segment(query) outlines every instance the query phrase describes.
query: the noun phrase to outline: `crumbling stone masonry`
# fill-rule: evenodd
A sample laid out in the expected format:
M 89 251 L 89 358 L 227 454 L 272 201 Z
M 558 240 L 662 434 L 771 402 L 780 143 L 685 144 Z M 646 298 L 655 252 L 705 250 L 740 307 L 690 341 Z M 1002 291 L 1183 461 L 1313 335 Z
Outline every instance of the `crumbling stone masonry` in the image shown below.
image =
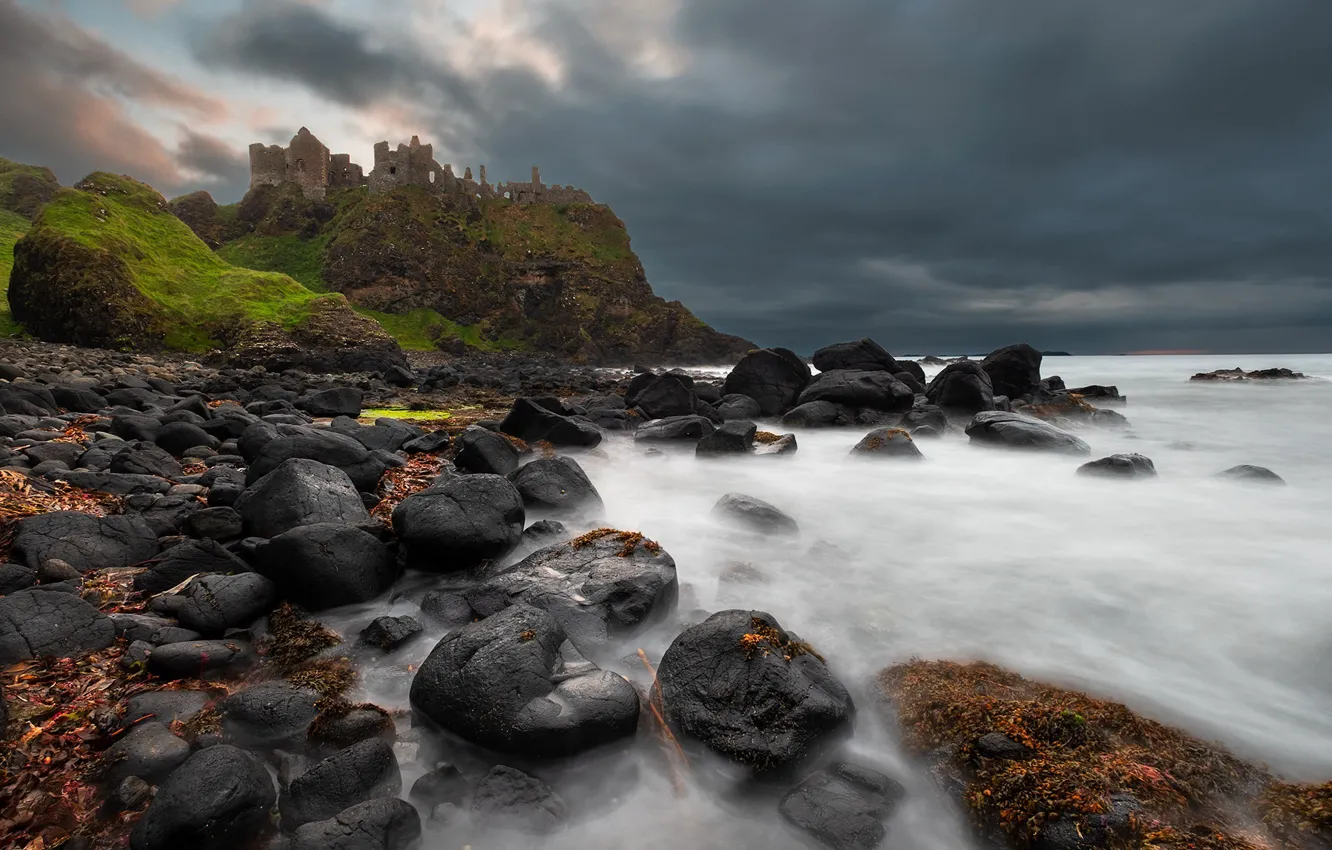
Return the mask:
M 587 191 L 572 186 L 556 185 L 547 186 L 541 182 L 538 168 L 534 165 L 529 182 L 505 182 L 493 186 L 487 182 L 485 165 L 479 167 L 479 181 L 473 179 L 471 167 L 467 168 L 462 179 L 455 175 L 450 164 L 440 164 L 433 158 L 433 145 L 421 143 L 418 136 L 392 150 L 386 140 L 376 143 L 374 150 L 374 166 L 368 175 L 346 154 L 334 154 L 303 126 L 286 147 L 256 143 L 250 146 L 251 187 L 292 183 L 299 185 L 307 198 L 322 199 L 328 189 L 366 186 L 371 193 L 381 193 L 400 186 L 415 186 L 437 193 L 469 193 L 484 199 L 507 199 L 519 204 L 549 203 L 553 204 L 594 203 Z

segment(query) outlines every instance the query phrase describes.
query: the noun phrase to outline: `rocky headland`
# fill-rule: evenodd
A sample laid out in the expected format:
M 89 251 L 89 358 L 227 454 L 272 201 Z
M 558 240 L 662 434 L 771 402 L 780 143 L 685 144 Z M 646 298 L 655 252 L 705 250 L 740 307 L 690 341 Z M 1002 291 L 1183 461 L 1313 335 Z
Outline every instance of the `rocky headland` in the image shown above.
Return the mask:
M 871 850 L 883 844 L 915 778 L 853 755 L 857 714 L 881 714 L 894 723 L 915 764 L 991 846 L 1048 848 L 1310 848 L 1328 846 L 1330 786 L 1291 785 L 1220 748 L 1106 702 L 965 659 L 892 664 L 872 684 L 847 680 L 838 659 L 798 636 L 794 614 L 746 605 L 702 611 L 686 602 L 694 568 L 636 529 L 602 527 L 599 488 L 578 462 L 611 445 L 686 456 L 703 477 L 718 456 L 780 465 L 809 429 L 844 429 L 846 449 L 868 463 L 918 463 L 938 440 L 1087 459 L 1097 429 L 1127 427 L 1126 416 L 1099 405 L 1123 400 L 1113 386 L 1068 389 L 1026 344 L 948 365 L 928 380 L 923 368 L 862 339 L 823 348 L 807 363 L 787 349 L 749 350 L 722 380 L 682 371 L 600 370 L 536 356 L 488 355 L 330 374 L 21 342 L 0 345 L 0 730 L 0 842 L 21 848 L 411 848 L 427 828 L 458 845 L 487 846 L 514 834 L 519 847 L 593 821 L 621 783 L 628 751 L 649 751 L 672 781 L 714 782 L 777 815 L 799 842 L 839 850 Z M 756 540 L 793 540 L 798 522 L 754 493 L 726 493 L 711 509 L 718 522 Z M 410 708 L 399 713 L 361 699 L 364 677 L 397 677 L 409 690 Z M 1086 461 L 1081 473 L 1150 478 L 1156 468 L 1139 454 Z M 354 627 L 333 630 L 320 617 L 391 597 L 412 613 L 353 616 Z M 394 661 L 430 626 L 442 635 L 418 667 Z M 646 633 L 668 636 L 660 656 L 636 650 Z M 1261 467 L 1235 468 L 1234 478 L 1281 480 Z M 733 571 L 739 593 L 760 574 L 744 564 Z M 577 794 L 568 777 L 587 762 Z

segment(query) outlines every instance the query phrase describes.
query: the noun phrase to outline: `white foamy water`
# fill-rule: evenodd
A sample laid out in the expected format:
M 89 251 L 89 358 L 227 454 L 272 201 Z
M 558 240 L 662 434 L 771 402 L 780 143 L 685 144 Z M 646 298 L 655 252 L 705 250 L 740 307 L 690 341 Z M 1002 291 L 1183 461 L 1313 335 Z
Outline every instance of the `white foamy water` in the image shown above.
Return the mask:
M 760 608 L 819 648 L 836 674 L 859 696 L 853 755 L 906 781 L 912 796 L 890 822 L 886 848 L 971 848 L 959 822 L 896 750 L 894 736 L 865 694 L 874 671 L 909 658 L 987 659 L 1022 673 L 1120 700 L 1142 713 L 1213 739 L 1294 779 L 1332 779 L 1332 580 L 1332 381 L 1231 384 L 1189 383 L 1190 374 L 1219 368 L 1284 366 L 1332 380 L 1332 355 L 1280 356 L 1046 358 L 1044 375 L 1060 374 L 1068 386 L 1114 383 L 1127 398 L 1128 430 L 1080 429 L 1094 457 L 1136 451 L 1154 459 L 1160 476 L 1155 481 L 1106 481 L 1073 474 L 1085 458 L 973 448 L 960 433 L 920 444 L 926 463 L 863 462 L 847 456 L 862 430 L 800 431 L 794 457 L 698 461 L 689 445 L 653 458 L 627 438 L 615 437 L 579 459 L 607 504 L 606 524 L 640 531 L 661 543 L 677 562 L 685 606 Z M 638 779 L 614 786 L 614 805 L 582 818 L 547 843 L 474 836 L 460 828 L 427 825 L 427 847 L 491 847 L 780 848 L 805 846 L 782 827 L 773 805 L 726 803 L 709 784 L 692 781 L 682 797 L 673 793 L 654 742 L 617 759 L 636 763 Z M 794 516 L 803 530 L 798 542 L 758 540 L 716 525 L 709 510 L 728 491 L 756 495 Z M 406 707 L 405 677 L 392 675 L 390 664 L 417 663 L 434 644 L 436 634 L 366 671 L 366 696 L 392 707 Z M 380 613 L 414 613 L 410 598 L 338 611 L 329 621 L 350 633 Z M 1285 488 L 1243 486 L 1214 475 L 1241 462 L 1268 466 L 1287 480 Z M 736 560 L 751 563 L 768 581 L 743 585 L 718 583 L 721 572 Z M 673 635 L 660 629 L 625 647 L 658 658 Z M 407 785 L 428 766 L 403 765 Z M 710 768 L 697 763 L 694 780 Z

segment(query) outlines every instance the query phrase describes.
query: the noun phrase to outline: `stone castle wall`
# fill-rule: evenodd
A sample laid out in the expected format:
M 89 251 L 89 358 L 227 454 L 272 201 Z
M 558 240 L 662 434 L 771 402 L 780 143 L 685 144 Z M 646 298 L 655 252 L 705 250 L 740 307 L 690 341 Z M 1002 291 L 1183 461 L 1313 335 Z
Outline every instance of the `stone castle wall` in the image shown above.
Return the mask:
M 256 143 L 250 146 L 251 187 L 289 183 L 300 185 L 306 198 L 324 198 L 327 188 L 347 188 L 366 186 L 371 193 L 385 192 L 400 186 L 416 186 L 438 194 L 464 193 L 485 199 L 507 199 L 519 204 L 547 203 L 552 204 L 595 203 L 588 192 L 572 186 L 542 184 L 536 165 L 529 182 L 505 182 L 493 186 L 487 182 L 485 165 L 479 166 L 480 181 L 472 179 L 472 170 L 467 168 L 462 179 L 456 176 L 450 164 L 440 164 L 434 158 L 432 144 L 422 144 L 417 136 L 392 150 L 386 140 L 375 144 L 373 169 L 368 174 L 346 154 L 333 154 L 303 126 L 286 147 Z

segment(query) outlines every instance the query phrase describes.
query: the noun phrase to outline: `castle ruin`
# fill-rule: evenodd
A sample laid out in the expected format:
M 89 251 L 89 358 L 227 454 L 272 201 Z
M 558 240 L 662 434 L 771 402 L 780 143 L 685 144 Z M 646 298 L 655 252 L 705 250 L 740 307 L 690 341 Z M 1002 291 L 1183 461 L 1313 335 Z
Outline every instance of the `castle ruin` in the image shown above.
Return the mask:
M 417 136 L 392 150 L 386 140 L 374 146 L 374 166 L 368 174 L 346 154 L 334 154 L 303 126 L 286 147 L 256 143 L 250 146 L 250 187 L 293 183 L 300 186 L 306 199 L 323 199 L 329 188 L 351 188 L 364 186 L 372 193 L 383 193 L 400 186 L 415 186 L 437 194 L 468 193 L 482 199 L 507 199 L 519 204 L 551 204 L 594 203 L 587 191 L 570 186 L 542 184 L 538 167 L 533 166 L 530 181 L 488 184 L 485 165 L 479 167 L 479 181 L 472 178 L 472 169 L 467 167 L 462 178 L 455 176 L 451 164 L 439 164 L 434 158 L 432 144 L 422 144 Z

